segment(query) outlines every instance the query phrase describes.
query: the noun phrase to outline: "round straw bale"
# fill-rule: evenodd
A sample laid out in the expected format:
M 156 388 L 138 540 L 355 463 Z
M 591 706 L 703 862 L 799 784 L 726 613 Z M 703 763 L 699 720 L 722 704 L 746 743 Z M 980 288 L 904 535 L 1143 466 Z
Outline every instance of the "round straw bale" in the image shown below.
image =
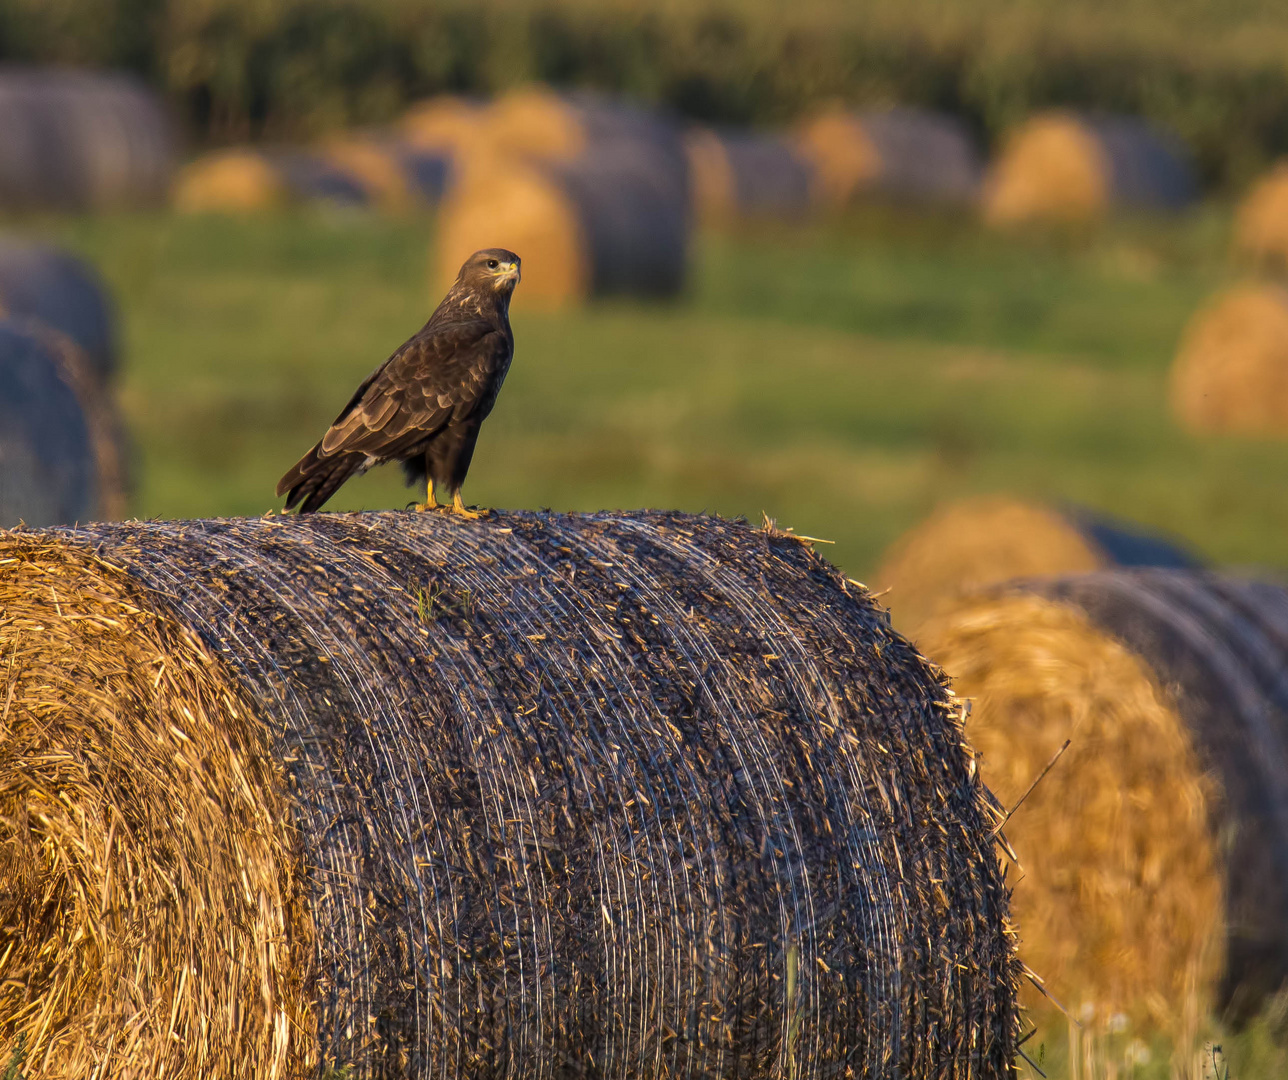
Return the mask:
M 173 203 L 177 210 L 190 213 L 244 213 L 277 209 L 287 204 L 289 193 L 284 178 L 262 153 L 247 147 L 209 152 L 180 169 L 173 194 Z
M 458 154 L 468 151 L 477 141 L 482 124 L 484 107 L 478 102 L 452 95 L 441 95 L 413 104 L 399 121 L 399 132 L 409 145 L 421 150 Z
M 107 379 L 117 367 L 117 348 L 114 310 L 107 288 L 91 266 L 72 255 L 47 246 L 0 236 L 0 317 L 37 320 L 64 334 L 78 345 L 100 379 Z
M 1284 265 L 1288 263 L 1288 160 L 1281 160 L 1255 184 L 1240 204 L 1236 213 L 1234 243 L 1235 251 L 1259 263 Z
M 784 139 L 750 132 L 693 129 L 685 137 L 694 207 L 698 218 L 709 223 L 726 223 L 742 218 L 801 218 L 810 208 L 814 183 L 813 169 L 796 148 Z
M 398 139 L 374 134 L 351 134 L 332 139 L 325 143 L 320 152 L 321 159 L 332 167 L 355 180 L 366 192 L 371 201 L 385 210 L 399 212 L 418 204 L 437 205 L 448 185 L 452 163 L 447 152 L 420 149 Z
M 463 170 L 440 211 L 433 290 L 437 296 L 453 280 L 463 260 L 475 249 L 501 245 L 517 252 L 524 259 L 524 282 L 518 302 L 556 308 L 596 295 L 617 294 L 664 296 L 677 294 L 684 284 L 690 227 L 687 190 L 667 162 L 654 157 L 644 145 L 628 142 L 603 142 L 574 160 L 564 162 L 473 160 Z
M 1245 283 L 1222 293 L 1190 319 L 1170 374 L 1170 396 L 1173 413 L 1184 427 L 1195 433 L 1230 433 L 1276 437 L 1288 433 L 1288 289 L 1268 283 Z
M 82 210 L 157 204 L 169 188 L 174 158 L 174 139 L 168 117 L 156 97 L 131 76 L 63 70 L 9 68 L 0 71 L 0 207 L 6 210 L 41 208 Z
M 1020 578 L 1049 576 L 1120 566 L 1196 567 L 1197 561 L 1171 540 L 1144 533 L 1130 525 L 1080 507 L 1055 508 L 1004 496 L 988 496 L 949 502 L 897 540 L 888 550 L 874 579 L 898 627 L 912 634 L 938 606 L 979 587 Z
M 274 210 L 290 204 L 316 203 L 350 207 L 376 205 L 383 193 L 369 174 L 329 160 L 326 154 L 297 148 L 276 147 L 265 149 L 238 148 L 213 152 L 191 163 L 180 174 L 174 193 L 174 204 L 180 211 L 196 213 L 241 213 Z
M 1196 571 L 1140 569 L 1109 571 L 1007 587 L 960 601 L 922 625 L 918 644 L 953 676 L 957 691 L 973 699 L 966 733 L 979 751 L 983 778 L 1005 803 L 1014 804 L 1066 738 L 1072 746 L 1008 822 L 1005 830 L 1024 871 L 1013 892 L 1022 957 L 1044 978 L 1051 993 L 1078 1012 L 1088 1005 L 1101 1025 L 1122 1014 L 1169 1031 L 1184 1043 L 1213 1006 L 1237 1018 L 1251 1015 L 1288 977 L 1288 654 L 1288 595 L 1284 589 Z
M 1101 219 L 1114 208 L 1178 210 L 1192 202 L 1199 194 L 1196 178 L 1186 151 L 1178 141 L 1136 117 L 1055 111 L 1034 116 L 1010 134 L 982 189 L 985 216 L 988 221 L 1003 225 L 1030 221 L 1085 222 Z
M 891 630 L 880 607 L 796 540 L 715 519 L 657 514 L 495 514 L 469 527 L 443 515 L 389 513 L 254 520 L 132 523 L 0 537 L 0 861 L 8 887 L 0 896 L 0 1048 L 25 1035 L 29 1058 L 56 1075 L 84 1075 L 109 1056 L 119 1075 L 188 1077 L 299 1076 L 324 1064 L 360 1077 L 600 1075 L 720 1077 L 870 1075 L 1006 1077 L 1016 1048 L 1016 966 L 992 832 L 999 812 L 979 782 L 941 675 Z
M 0 321 L 0 526 L 45 525 L 124 516 L 127 489 L 122 431 L 107 390 L 84 352 L 69 338 L 36 321 Z
M 966 202 L 974 197 L 980 179 L 980 155 L 967 127 L 952 116 L 919 108 L 899 107 L 881 110 L 848 111 L 831 108 L 803 122 L 796 137 L 802 154 L 812 165 L 818 197 L 835 206 L 847 205 L 857 197 L 875 195 L 887 198 L 923 202 Z

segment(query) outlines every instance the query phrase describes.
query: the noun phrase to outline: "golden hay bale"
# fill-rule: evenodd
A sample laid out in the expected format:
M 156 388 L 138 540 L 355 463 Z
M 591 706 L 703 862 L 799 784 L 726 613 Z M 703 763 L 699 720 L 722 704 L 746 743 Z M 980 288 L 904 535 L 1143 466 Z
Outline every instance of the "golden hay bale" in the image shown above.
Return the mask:
M 180 173 L 172 199 L 177 210 L 192 213 L 249 213 L 277 210 L 291 204 L 321 204 L 349 207 L 368 207 L 376 205 L 384 193 L 369 173 L 337 164 L 324 153 L 293 148 L 276 147 L 264 149 L 239 148 L 212 152 L 187 165 Z
M 175 138 L 167 115 L 158 98 L 133 77 L 62 69 L 0 68 L 0 207 L 7 211 L 40 208 L 67 210 L 105 209 L 158 204 L 169 187 L 174 161 Z
M 1236 213 L 1234 243 L 1235 251 L 1260 263 L 1277 263 L 1281 265 L 1288 262 L 1288 160 L 1281 160 L 1263 177 L 1256 183 L 1240 204 Z
M 78 345 L 100 379 L 107 379 L 117 367 L 117 346 L 114 309 L 107 288 L 92 266 L 65 252 L 44 245 L 0 236 L 0 317 L 37 320 L 67 336 Z
M 709 518 L 647 513 L 582 516 L 500 512 L 468 526 L 442 515 L 389 513 L 115 525 L 0 538 L 0 868 L 0 1052 L 22 1037 L 47 1075 L 90 1075 L 106 1059 L 114 1077 L 301 1077 L 331 1065 L 362 1076 L 540 1077 L 554 1064 L 560 1073 L 712 1077 L 844 1072 L 990 1079 L 1007 1075 L 1016 1045 L 1016 965 L 992 834 L 999 812 L 978 780 L 942 675 L 890 629 L 881 608 L 795 539 Z
M 452 95 L 441 95 L 413 104 L 398 123 L 399 133 L 410 145 L 420 150 L 459 153 L 466 152 L 477 143 L 483 120 L 484 107 L 479 103 Z
M 25 522 L 31 525 L 50 525 L 124 516 L 128 489 L 122 429 L 109 392 L 85 353 L 66 336 L 37 321 L 0 321 L 0 528 Z
M 628 142 L 602 142 L 572 162 L 520 162 L 477 158 L 466 165 L 440 209 L 432 292 L 439 297 L 453 279 L 466 256 L 482 247 L 506 246 L 522 257 L 524 280 L 515 300 L 522 304 L 555 309 L 595 295 L 620 294 L 651 296 L 675 295 L 682 287 L 686 271 L 690 228 L 687 189 L 666 160 L 654 157 L 646 146 Z
M 835 206 L 844 206 L 859 197 L 871 195 L 920 202 L 965 202 L 974 197 L 980 177 L 980 157 L 974 141 L 965 125 L 949 115 L 916 108 L 902 107 L 852 112 L 833 108 L 807 119 L 796 132 L 799 150 L 814 169 L 817 197 Z
M 904 632 L 913 633 L 938 606 L 976 588 L 1021 578 L 1050 576 L 1120 566 L 1195 567 L 1196 561 L 1171 541 L 1143 533 L 1124 523 L 1079 508 L 1058 509 L 1005 496 L 984 496 L 947 503 L 896 541 L 886 553 L 874 580 L 896 623 Z
M 1198 433 L 1232 433 L 1269 436 L 1288 433 L 1288 290 L 1271 283 L 1245 283 L 1222 293 L 1190 319 L 1170 374 L 1170 399 L 1173 413 L 1186 429 Z
M 812 167 L 793 145 L 781 138 L 751 132 L 721 131 L 703 128 L 690 130 L 685 137 L 693 204 L 698 219 L 711 224 L 724 224 L 741 219 L 774 217 L 796 219 L 807 213 L 813 201 L 814 176 Z
M 1288 979 L 1288 635 L 1288 590 L 1192 570 L 1138 569 L 1109 571 L 1009 587 L 969 599 L 929 620 L 918 634 L 919 645 L 954 677 L 956 689 L 976 702 L 966 732 L 980 752 L 984 781 L 1012 803 L 1067 737 L 1073 746 L 1005 827 L 1025 871 L 1014 892 L 1022 955 L 1045 979 L 1052 993 L 1076 1010 L 1087 1001 L 1105 1021 L 1119 1011 L 1165 1027 L 1185 1038 L 1212 1004 L 1237 1020 L 1254 1014 Z
M 276 167 L 260 152 L 248 147 L 209 152 L 182 168 L 177 177 L 173 194 L 173 204 L 178 211 L 190 213 L 244 213 L 279 209 L 287 203 L 289 194 L 285 181 Z
M 1036 221 L 1084 223 L 1105 217 L 1114 208 L 1177 210 L 1192 202 L 1198 195 L 1197 182 L 1187 154 L 1179 142 L 1135 117 L 1054 111 L 1034 116 L 1008 135 L 1001 152 L 990 168 L 983 190 L 983 208 L 986 221 L 1002 225 Z

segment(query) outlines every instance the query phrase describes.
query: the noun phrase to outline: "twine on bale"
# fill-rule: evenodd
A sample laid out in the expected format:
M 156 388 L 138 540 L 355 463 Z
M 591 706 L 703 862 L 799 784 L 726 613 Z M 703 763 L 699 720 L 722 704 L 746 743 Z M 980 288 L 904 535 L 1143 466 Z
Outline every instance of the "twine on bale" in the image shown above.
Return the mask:
M 500 513 L 469 527 L 439 515 L 378 514 L 123 525 L 10 535 L 0 542 L 0 734 L 0 852 L 12 879 L 0 916 L 0 1048 L 25 1032 L 32 1059 L 85 1070 L 108 1038 L 135 1040 L 112 1075 L 185 1077 L 293 1075 L 320 1062 L 352 1068 L 351 1076 L 1005 1076 L 1015 1051 L 1015 961 L 991 833 L 1001 814 L 977 780 L 941 675 L 891 630 L 877 606 L 797 540 L 713 519 L 657 514 L 574 516 Z
M 1194 571 L 1135 568 L 1013 584 L 965 599 L 922 625 L 917 641 L 974 703 L 966 733 L 979 752 L 984 781 L 1008 802 L 1065 737 L 1073 747 L 1006 827 L 1025 872 L 1013 894 L 1023 956 L 1055 996 L 1078 1011 L 1086 1003 L 1100 1027 L 1121 1013 L 1171 1034 L 1181 1052 L 1191 1049 L 1199 1021 L 1214 1007 L 1230 1019 L 1248 1019 L 1288 978 L 1288 723 L 1288 592 L 1281 587 Z

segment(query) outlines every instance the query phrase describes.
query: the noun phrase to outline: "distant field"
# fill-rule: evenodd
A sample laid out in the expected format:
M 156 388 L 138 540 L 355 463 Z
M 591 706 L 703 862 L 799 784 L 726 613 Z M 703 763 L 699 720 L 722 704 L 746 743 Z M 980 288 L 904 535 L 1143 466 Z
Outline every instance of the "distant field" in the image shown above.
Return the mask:
M 1197 303 L 1232 276 L 1225 255 L 1225 212 L 1212 209 L 1178 225 L 1127 223 L 1091 240 L 998 237 L 962 220 L 917 220 L 878 211 L 802 230 L 768 229 L 701 239 L 689 298 L 673 304 L 606 303 L 559 317 L 516 310 L 517 360 L 476 455 L 465 495 L 479 505 L 584 509 L 649 505 L 773 518 L 803 533 L 837 541 L 828 553 L 852 574 L 868 575 L 886 544 L 943 498 L 990 490 L 1077 501 L 1181 535 L 1218 562 L 1286 567 L 1288 444 L 1192 439 L 1166 417 L 1163 382 L 1179 330 Z M 275 507 L 275 481 L 324 429 L 358 381 L 425 320 L 430 307 L 424 283 L 432 222 L 309 215 L 249 222 L 133 217 L 48 222 L 39 227 L 85 253 L 99 265 L 120 298 L 127 340 L 123 398 L 139 454 L 139 516 L 258 514 Z M 345 487 L 336 508 L 397 506 L 413 497 L 390 468 Z

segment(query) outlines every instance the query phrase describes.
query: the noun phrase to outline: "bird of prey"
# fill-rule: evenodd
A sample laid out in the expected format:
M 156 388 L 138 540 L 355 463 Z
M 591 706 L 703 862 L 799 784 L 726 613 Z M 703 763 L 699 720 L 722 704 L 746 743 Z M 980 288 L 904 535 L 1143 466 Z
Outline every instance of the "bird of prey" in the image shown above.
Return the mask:
M 481 515 L 466 508 L 460 494 L 482 423 L 493 408 L 513 356 L 513 337 L 508 318 L 509 301 L 520 278 L 520 258 L 509 250 L 494 248 L 475 252 L 464 263 L 454 283 L 425 326 L 364 381 L 323 437 L 278 483 L 277 495 L 286 495 L 285 508 L 305 513 L 318 509 L 344 482 L 374 466 L 396 460 L 402 463 L 408 483 L 424 483 L 427 501 L 418 510 L 444 509 L 471 520 Z M 436 487 L 452 501 L 441 508 L 435 496 Z

